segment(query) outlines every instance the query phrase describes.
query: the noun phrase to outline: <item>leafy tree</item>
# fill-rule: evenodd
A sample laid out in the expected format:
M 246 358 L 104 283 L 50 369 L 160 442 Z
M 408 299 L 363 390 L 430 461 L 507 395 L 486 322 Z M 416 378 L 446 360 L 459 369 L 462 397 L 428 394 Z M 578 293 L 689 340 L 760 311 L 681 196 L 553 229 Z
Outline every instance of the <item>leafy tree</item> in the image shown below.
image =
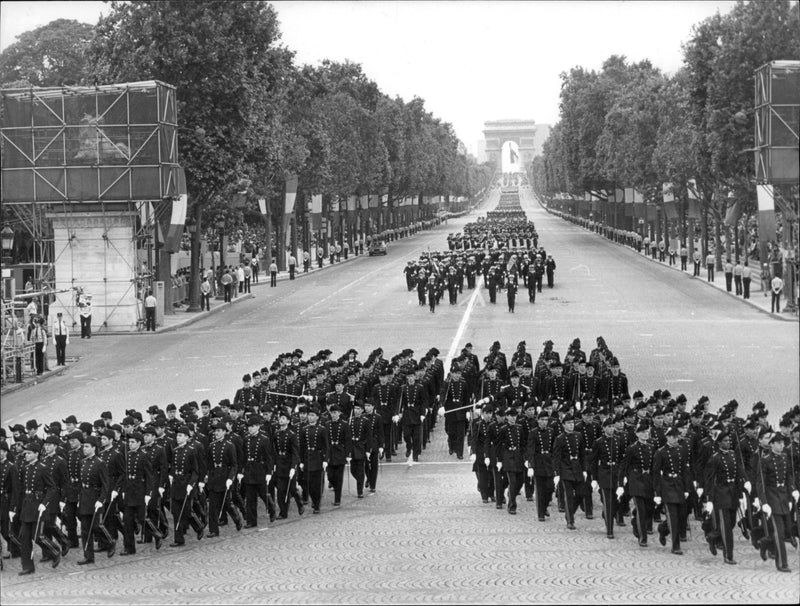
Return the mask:
M 5 86 L 38 86 L 47 87 L 51 86 L 74 85 L 81 83 L 84 75 L 86 51 L 94 34 L 94 26 L 69 19 L 59 19 L 20 35 L 18 40 L 6 48 L 0 55 L 0 82 Z

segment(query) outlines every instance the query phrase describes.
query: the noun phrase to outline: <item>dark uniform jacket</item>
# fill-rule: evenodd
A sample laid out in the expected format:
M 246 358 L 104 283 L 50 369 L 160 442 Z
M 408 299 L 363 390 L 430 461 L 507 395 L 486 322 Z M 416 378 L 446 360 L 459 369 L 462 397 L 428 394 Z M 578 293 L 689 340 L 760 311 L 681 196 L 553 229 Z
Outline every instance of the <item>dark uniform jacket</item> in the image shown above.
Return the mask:
M 795 489 L 791 472 L 791 463 L 786 453 L 776 454 L 771 452 L 760 459 L 760 470 L 758 470 L 756 478 L 758 495 L 761 501 L 770 505 L 773 514 L 786 515 L 790 513 L 789 504 L 792 500 L 791 492 Z
M 229 440 L 224 439 L 220 440 L 215 440 L 211 442 L 207 451 L 206 470 L 207 468 L 206 482 L 206 486 L 209 492 L 215 492 L 224 493 L 226 490 L 226 481 L 234 479 L 238 470 L 236 450 L 234 444 Z
M 73 450 L 68 450 L 66 458 L 69 483 L 66 496 L 66 502 L 74 503 L 78 503 L 81 490 L 81 469 L 83 457 L 81 446 Z
M 562 480 L 567 480 L 575 482 L 579 482 L 583 481 L 583 472 L 586 468 L 586 455 L 583 437 L 579 432 L 574 431 L 561 433 L 556 439 L 553 449 L 554 470 L 556 475 L 560 476 Z
M 353 459 L 357 460 L 366 458 L 367 448 L 367 444 L 373 437 L 369 435 L 371 432 L 371 425 L 362 413 L 361 416 L 353 418 L 350 422 L 350 427 L 351 439 L 349 456 Z
M 445 382 L 443 389 L 442 398 L 442 402 L 445 412 L 468 405 L 470 396 L 469 390 L 464 380 L 450 380 Z M 466 422 L 466 408 L 446 415 L 446 420 L 448 424 L 462 422 Z
M 557 435 L 555 431 L 549 427 L 543 429 L 536 427 L 529 433 L 526 454 L 526 459 L 534 470 L 534 475 L 541 477 L 553 477 L 555 474 L 555 469 L 553 461 L 553 448 Z
M 274 447 L 275 457 L 275 475 L 279 477 L 288 477 L 290 470 L 296 468 L 300 461 L 299 445 L 296 433 L 289 428 L 284 430 L 278 430 L 275 435 Z
M 595 441 L 591 450 L 589 467 L 593 478 L 597 481 L 601 489 L 605 490 L 614 491 L 619 482 L 620 465 L 623 459 L 625 452 L 624 441 L 615 435 L 609 438 L 604 435 Z
M 638 441 L 629 446 L 626 450 L 621 471 L 619 486 L 623 486 L 624 477 L 628 479 L 628 492 L 633 497 L 639 497 L 650 499 L 654 498 L 653 477 L 652 470 L 655 451 L 653 445 L 648 442 L 644 443 Z
M 163 447 L 154 442 L 151 446 L 142 445 L 141 449 L 149 460 L 153 472 L 154 484 L 153 496 L 154 498 L 158 495 L 157 488 L 167 488 L 169 471 L 166 453 Z
M 16 465 L 8 457 L 6 460 L 0 463 L 0 519 L 6 520 L 9 511 L 17 504 L 19 497 L 19 476 Z
M 317 422 L 315 425 L 307 425 L 300 432 L 300 439 L 299 443 L 300 453 L 300 462 L 304 464 L 306 471 L 321 471 L 323 462 L 328 462 L 330 445 L 326 428 Z
M 70 485 L 66 461 L 60 456 L 54 453 L 53 455 L 41 457 L 40 461 L 48 470 L 54 483 L 56 489 L 54 493 L 55 498 L 48 503 L 48 507 L 47 514 L 56 515 L 60 512 L 59 502 L 65 502 L 68 493 L 70 489 Z
M 520 472 L 524 471 L 523 460 L 523 454 L 525 446 L 522 439 L 522 430 L 519 425 L 507 423 L 501 427 L 497 433 L 496 454 L 496 460 L 503 463 L 501 472 Z
M 270 438 L 260 433 L 254 436 L 249 434 L 243 439 L 243 456 L 239 462 L 239 471 L 243 476 L 241 483 L 246 484 L 262 485 L 266 483 L 266 475 L 272 475 L 274 467 L 274 455 Z
M 704 470 L 702 485 L 710 502 L 718 509 L 736 509 L 740 498 L 743 492 L 743 485 L 745 480 L 744 469 L 733 450 L 730 449 L 726 451 L 720 450 L 712 456 Z
M 367 430 L 367 434 L 366 453 L 374 453 L 380 448 L 384 448 L 384 443 L 383 420 L 381 416 L 374 412 L 370 414 L 366 413 L 362 414 L 368 427 Z
M 129 450 L 124 462 L 124 471 L 122 488 L 124 505 L 130 507 L 137 507 L 144 504 L 144 497 L 153 495 L 155 485 L 153 471 L 148 455 L 140 447 L 134 451 Z
M 186 494 L 187 485 L 195 485 L 199 478 L 199 468 L 194 449 L 187 443 L 182 446 L 176 446 L 173 451 L 173 457 L 171 466 L 172 484 L 172 499 L 183 499 Z
M 16 511 L 22 523 L 36 523 L 39 517 L 38 509 L 40 504 L 50 507 L 53 501 L 58 508 L 58 490 L 47 467 L 38 461 L 31 463 L 25 463 L 19 470 L 19 490 Z
M 81 486 L 79 498 L 79 515 L 93 515 L 95 511 L 95 502 L 105 503 L 109 497 L 110 489 L 108 475 L 106 466 L 98 456 L 83 457 L 81 464 L 80 478 Z
M 405 425 L 421 425 L 420 417 L 425 415 L 427 404 L 424 397 L 423 388 L 417 381 L 412 385 L 406 384 L 401 388 L 400 397 L 400 405 L 402 412 L 401 424 Z
M 661 497 L 664 503 L 683 504 L 685 500 L 684 494 L 690 492 L 692 487 L 692 480 L 691 467 L 684 450 L 677 446 L 671 447 L 667 445 L 656 450 L 653 465 L 653 485 L 655 496 Z
M 330 452 L 329 465 L 342 466 L 346 464 L 346 457 L 349 456 L 351 436 L 349 425 L 340 418 L 339 420 L 330 422 L 327 427 L 330 444 Z

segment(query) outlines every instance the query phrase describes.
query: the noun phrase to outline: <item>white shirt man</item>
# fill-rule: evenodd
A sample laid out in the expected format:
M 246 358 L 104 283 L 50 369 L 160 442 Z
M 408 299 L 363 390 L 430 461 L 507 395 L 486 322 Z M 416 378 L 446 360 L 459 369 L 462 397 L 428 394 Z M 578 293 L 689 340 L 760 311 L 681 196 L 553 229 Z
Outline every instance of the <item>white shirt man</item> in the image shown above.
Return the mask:
M 66 347 L 69 343 L 69 328 L 67 324 L 63 319 L 61 311 L 59 312 L 56 319 L 53 323 L 52 331 L 53 341 L 55 348 L 57 360 L 57 365 L 65 365 L 65 351 Z

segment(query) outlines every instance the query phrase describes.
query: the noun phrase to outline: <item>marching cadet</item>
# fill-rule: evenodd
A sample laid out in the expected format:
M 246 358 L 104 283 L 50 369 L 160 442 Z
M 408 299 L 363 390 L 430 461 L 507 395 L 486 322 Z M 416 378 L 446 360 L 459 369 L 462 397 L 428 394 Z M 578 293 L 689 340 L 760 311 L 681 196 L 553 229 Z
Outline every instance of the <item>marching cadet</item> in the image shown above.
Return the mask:
M 574 515 L 578 506 L 578 493 L 581 483 L 585 481 L 587 475 L 585 457 L 585 447 L 582 434 L 574 431 L 574 416 L 569 412 L 562 420 L 564 432 L 557 437 L 553 448 L 553 456 L 555 477 L 553 482 L 556 486 L 563 480 L 565 499 L 565 513 L 568 529 L 575 530 Z
M 413 456 L 413 462 L 418 461 L 422 446 L 422 424 L 425 419 L 427 406 L 422 387 L 416 383 L 416 374 L 410 371 L 406 377 L 407 383 L 401 388 L 399 397 L 400 407 L 400 418 L 396 420 L 402 423 L 403 438 L 406 445 L 406 458 Z
M 800 493 L 794 483 L 791 474 L 790 463 L 784 451 L 786 442 L 783 435 L 776 432 L 769 441 L 770 452 L 761 458 L 761 464 L 756 479 L 758 487 L 757 492 L 761 501 L 761 508 L 767 519 L 767 529 L 770 538 L 774 543 L 777 570 L 781 572 L 791 572 L 787 559 L 785 540 L 791 540 L 796 547 L 795 539 L 791 534 L 790 508 L 792 499 L 796 504 L 800 499 Z
M 238 532 L 242 527 L 242 519 L 233 504 L 232 495 L 234 480 L 237 474 L 238 466 L 236 448 L 231 440 L 226 439 L 227 425 L 223 422 L 219 421 L 212 426 L 213 438 L 207 450 L 206 470 L 205 482 L 209 497 L 209 513 L 208 518 L 209 532 L 207 537 L 212 538 L 219 536 L 219 521 L 223 514 L 230 515 Z
M 641 423 L 635 427 L 636 442 L 627 447 L 621 467 L 619 484 L 616 493 L 618 498 L 622 497 L 627 482 L 629 495 L 633 499 L 635 508 L 633 514 L 635 518 L 632 524 L 634 536 L 639 540 L 639 546 L 647 547 L 647 534 L 652 525 L 654 505 L 654 495 L 652 475 L 652 469 L 655 452 L 653 446 L 649 440 L 649 425 Z
M 274 487 L 277 492 L 280 519 L 287 519 L 289 498 L 292 494 L 296 502 L 299 516 L 303 514 L 304 510 L 301 498 L 297 494 L 297 490 L 295 482 L 296 469 L 300 462 L 298 437 L 289 427 L 290 414 L 285 410 L 281 410 L 278 415 L 279 428 L 275 435 L 274 449 L 275 453 L 275 468 L 273 476 Z
M 456 454 L 459 460 L 463 460 L 463 454 L 467 420 L 467 411 L 464 407 L 469 405 L 470 394 L 466 384 L 462 377 L 461 369 L 456 362 L 451 365 L 449 379 L 445 382 L 441 396 L 441 402 L 445 412 L 457 409 L 461 409 L 446 415 L 445 420 L 445 429 L 448 439 L 449 455 Z
M 521 426 L 516 423 L 517 409 L 513 406 L 506 411 L 508 422 L 499 429 L 495 446 L 498 472 L 503 473 L 507 479 L 508 485 L 508 514 L 516 515 L 517 507 L 516 499 L 520 492 L 523 484 L 523 453 L 525 446 Z
M 102 547 L 109 552 L 109 558 L 114 554 L 118 537 L 121 527 L 118 516 L 118 504 L 117 499 L 121 489 L 124 471 L 124 466 L 122 457 L 114 447 L 115 434 L 113 429 L 109 428 L 99 432 L 99 437 L 101 449 L 96 456 L 105 464 L 109 485 L 108 501 L 104 506 L 104 517 L 103 524 L 111 538 L 111 541 L 106 541 L 104 532 L 99 542 Z
M 602 423 L 603 435 L 594 442 L 590 457 L 590 465 L 592 480 L 591 485 L 593 490 L 599 490 L 603 507 L 603 517 L 606 528 L 607 538 L 614 539 L 614 522 L 617 515 L 617 506 L 615 488 L 619 483 L 620 479 L 619 475 L 620 467 L 625 451 L 624 441 L 616 435 L 614 419 L 609 417 Z
M 349 423 L 351 439 L 347 462 L 350 466 L 350 472 L 356 481 L 357 495 L 358 498 L 364 498 L 363 492 L 365 476 L 365 462 L 366 458 L 367 444 L 370 439 L 368 435 L 370 427 L 367 421 L 363 416 L 363 402 L 356 399 L 353 409 L 353 417 Z
M 555 471 L 553 461 L 553 449 L 557 435 L 556 431 L 549 424 L 550 418 L 547 410 L 543 410 L 538 414 L 537 421 L 538 427 L 534 428 L 528 435 L 526 454 L 527 475 L 534 479 L 538 521 L 543 522 L 549 517 L 548 508 L 554 492 L 554 481 Z
M 198 540 L 202 540 L 204 527 L 195 528 L 196 522 L 191 517 L 192 495 L 199 478 L 198 464 L 195 452 L 189 445 L 190 431 L 188 425 L 182 425 L 177 428 L 176 437 L 177 444 L 173 451 L 173 457 L 170 471 L 171 493 L 170 511 L 172 512 L 174 524 L 174 537 L 170 547 L 181 547 L 185 545 L 184 535 L 190 522 L 196 531 Z
M 516 277 L 509 276 L 506 281 L 505 286 L 506 292 L 507 294 L 508 310 L 510 313 L 514 313 L 515 307 L 515 300 L 517 292 L 517 282 Z
M 342 410 L 338 404 L 332 404 L 329 409 L 331 419 L 327 427 L 330 444 L 330 451 L 329 464 L 327 469 L 328 481 L 334 491 L 334 506 L 340 506 L 345 464 L 350 451 L 350 426 L 340 419 Z
M 261 431 L 264 419 L 258 415 L 252 415 L 247 422 L 247 434 L 243 442 L 243 455 L 241 461 L 236 460 L 239 466 L 237 478 L 244 490 L 245 502 L 245 528 L 249 529 L 257 526 L 257 515 L 258 497 L 266 503 L 270 522 L 275 519 L 275 510 L 271 493 L 267 495 L 270 489 L 274 465 L 272 444 L 269 436 Z
M 9 458 L 9 445 L 5 439 L 0 440 L 0 534 L 7 543 L 10 543 L 10 513 L 14 510 L 19 497 L 18 493 L 19 489 L 19 473 L 17 468 L 13 461 Z M 10 545 L 10 550 L 15 557 L 19 555 L 18 550 L 14 550 L 15 545 Z M 11 557 L 11 554 L 7 555 L 3 555 L 3 559 Z
M 146 428 L 142 431 L 143 439 L 142 453 L 148 458 L 153 474 L 153 487 L 150 500 L 146 507 L 144 534 L 143 538 L 136 542 L 147 543 L 155 541 L 156 551 L 160 548 L 168 530 L 168 526 L 164 512 L 164 494 L 169 481 L 169 474 L 168 461 L 165 449 L 156 443 L 156 429 L 151 426 Z
M 473 424 L 473 429 L 471 433 L 470 450 L 470 460 L 473 464 L 473 470 L 476 474 L 478 487 L 483 503 L 488 503 L 490 498 L 494 501 L 491 468 L 491 446 L 489 433 L 492 423 L 494 408 L 491 404 L 484 404 L 480 419 Z
M 491 453 L 490 462 L 493 477 L 494 497 L 496 509 L 502 509 L 505 504 L 505 491 L 508 486 L 508 478 L 497 466 L 497 462 L 503 462 L 498 459 L 498 450 L 499 436 L 500 432 L 507 422 L 506 417 L 506 409 L 503 407 L 498 407 L 495 411 L 495 421 L 490 425 L 489 436 L 489 452 Z
M 152 498 L 155 487 L 152 467 L 148 456 L 140 448 L 143 441 L 143 435 L 136 430 L 128 435 L 128 448 L 124 462 L 124 474 L 122 480 L 122 492 L 121 505 L 123 509 L 123 534 L 124 548 L 120 556 L 134 555 L 136 551 L 136 542 L 135 535 L 137 526 L 144 524 L 147 508 Z
M 84 457 L 81 463 L 80 478 L 80 492 L 78 506 L 78 511 L 81 523 L 81 538 L 83 542 L 83 559 L 79 560 L 77 565 L 85 565 L 94 563 L 94 540 L 95 534 L 103 526 L 99 518 L 110 491 L 110 487 L 106 467 L 97 455 L 99 443 L 98 437 L 88 436 L 84 439 L 82 448 Z M 113 541 L 112 547 L 109 551 L 109 557 L 113 556 Z
M 58 502 L 58 492 L 48 468 L 39 461 L 41 447 L 39 441 L 30 440 L 24 446 L 24 463 L 19 470 L 19 493 L 14 515 L 19 515 L 21 525 L 18 537 L 21 545 L 20 550 L 22 569 L 18 575 L 27 575 L 35 572 L 35 566 L 32 557 L 32 551 L 34 540 L 42 549 L 43 556 L 50 555 L 53 568 L 57 567 L 61 559 L 61 549 L 55 546 L 41 531 L 42 522 L 51 501 Z
M 308 424 L 300 430 L 299 446 L 300 450 L 300 469 L 306 473 L 308 490 L 314 515 L 320 513 L 321 496 L 324 485 L 324 473 L 328 465 L 329 448 L 327 429 L 319 424 L 319 411 L 314 405 L 308 408 Z
M 62 556 L 66 556 L 71 546 L 62 533 L 57 523 L 57 518 L 65 508 L 67 493 L 70 485 L 66 461 L 56 453 L 62 443 L 56 435 L 50 435 L 45 439 L 43 447 L 44 455 L 41 459 L 41 463 L 46 467 L 53 481 L 55 488 L 53 492 L 53 497 L 48 504 L 47 510 L 42 517 L 42 523 L 40 535 L 48 539 L 50 543 L 59 547 Z M 45 556 L 42 561 L 48 561 L 51 559 Z
M 374 402 L 369 397 L 364 400 L 364 418 L 367 425 L 367 442 L 366 449 L 365 470 L 366 480 L 365 484 L 371 493 L 375 493 L 380 463 L 378 462 L 383 458 L 384 452 L 384 439 L 383 422 L 381 416 L 375 413 Z
M 351 395 L 344 390 L 344 382 L 340 376 L 334 380 L 334 391 L 326 394 L 325 401 L 326 406 L 337 405 L 340 409 L 342 416 L 349 421 L 351 416 L 353 399 Z
M 377 412 L 382 419 L 383 443 L 386 450 L 385 456 L 387 462 L 391 462 L 395 452 L 397 425 L 393 418 L 399 414 L 397 406 L 397 390 L 396 385 L 390 382 L 393 375 L 392 371 L 388 368 L 380 372 L 378 384 L 373 386 L 371 394 L 371 401 L 377 404 Z
M 658 507 L 663 503 L 666 509 L 666 522 L 662 522 L 658 527 L 659 541 L 662 545 L 666 545 L 666 536 L 671 534 L 672 540 L 671 554 L 683 555 L 680 545 L 680 507 L 684 505 L 689 495 L 692 484 L 690 462 L 682 449 L 678 448 L 679 430 L 672 426 L 666 433 L 667 444 L 656 451 L 653 462 L 654 502 Z
M 743 489 L 749 487 L 751 483 L 745 482 L 744 467 L 731 448 L 732 439 L 730 433 L 724 432 L 718 436 L 718 451 L 712 456 L 704 470 L 702 485 L 707 495 L 706 511 L 714 515 L 717 527 L 721 536 L 724 552 L 724 563 L 733 565 L 737 563 L 733 557 L 733 527 L 736 522 L 736 512 Z M 709 542 L 712 554 L 716 555 L 715 539 Z

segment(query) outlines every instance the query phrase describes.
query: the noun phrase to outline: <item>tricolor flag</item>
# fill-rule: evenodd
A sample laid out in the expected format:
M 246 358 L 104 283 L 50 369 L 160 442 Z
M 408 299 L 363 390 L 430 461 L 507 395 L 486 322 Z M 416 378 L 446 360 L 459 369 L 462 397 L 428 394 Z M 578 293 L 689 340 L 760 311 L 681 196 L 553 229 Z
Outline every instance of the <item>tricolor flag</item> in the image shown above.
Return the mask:
M 514 164 L 518 162 L 519 158 L 518 154 L 514 151 L 513 147 L 509 147 L 510 155 L 510 164 Z

